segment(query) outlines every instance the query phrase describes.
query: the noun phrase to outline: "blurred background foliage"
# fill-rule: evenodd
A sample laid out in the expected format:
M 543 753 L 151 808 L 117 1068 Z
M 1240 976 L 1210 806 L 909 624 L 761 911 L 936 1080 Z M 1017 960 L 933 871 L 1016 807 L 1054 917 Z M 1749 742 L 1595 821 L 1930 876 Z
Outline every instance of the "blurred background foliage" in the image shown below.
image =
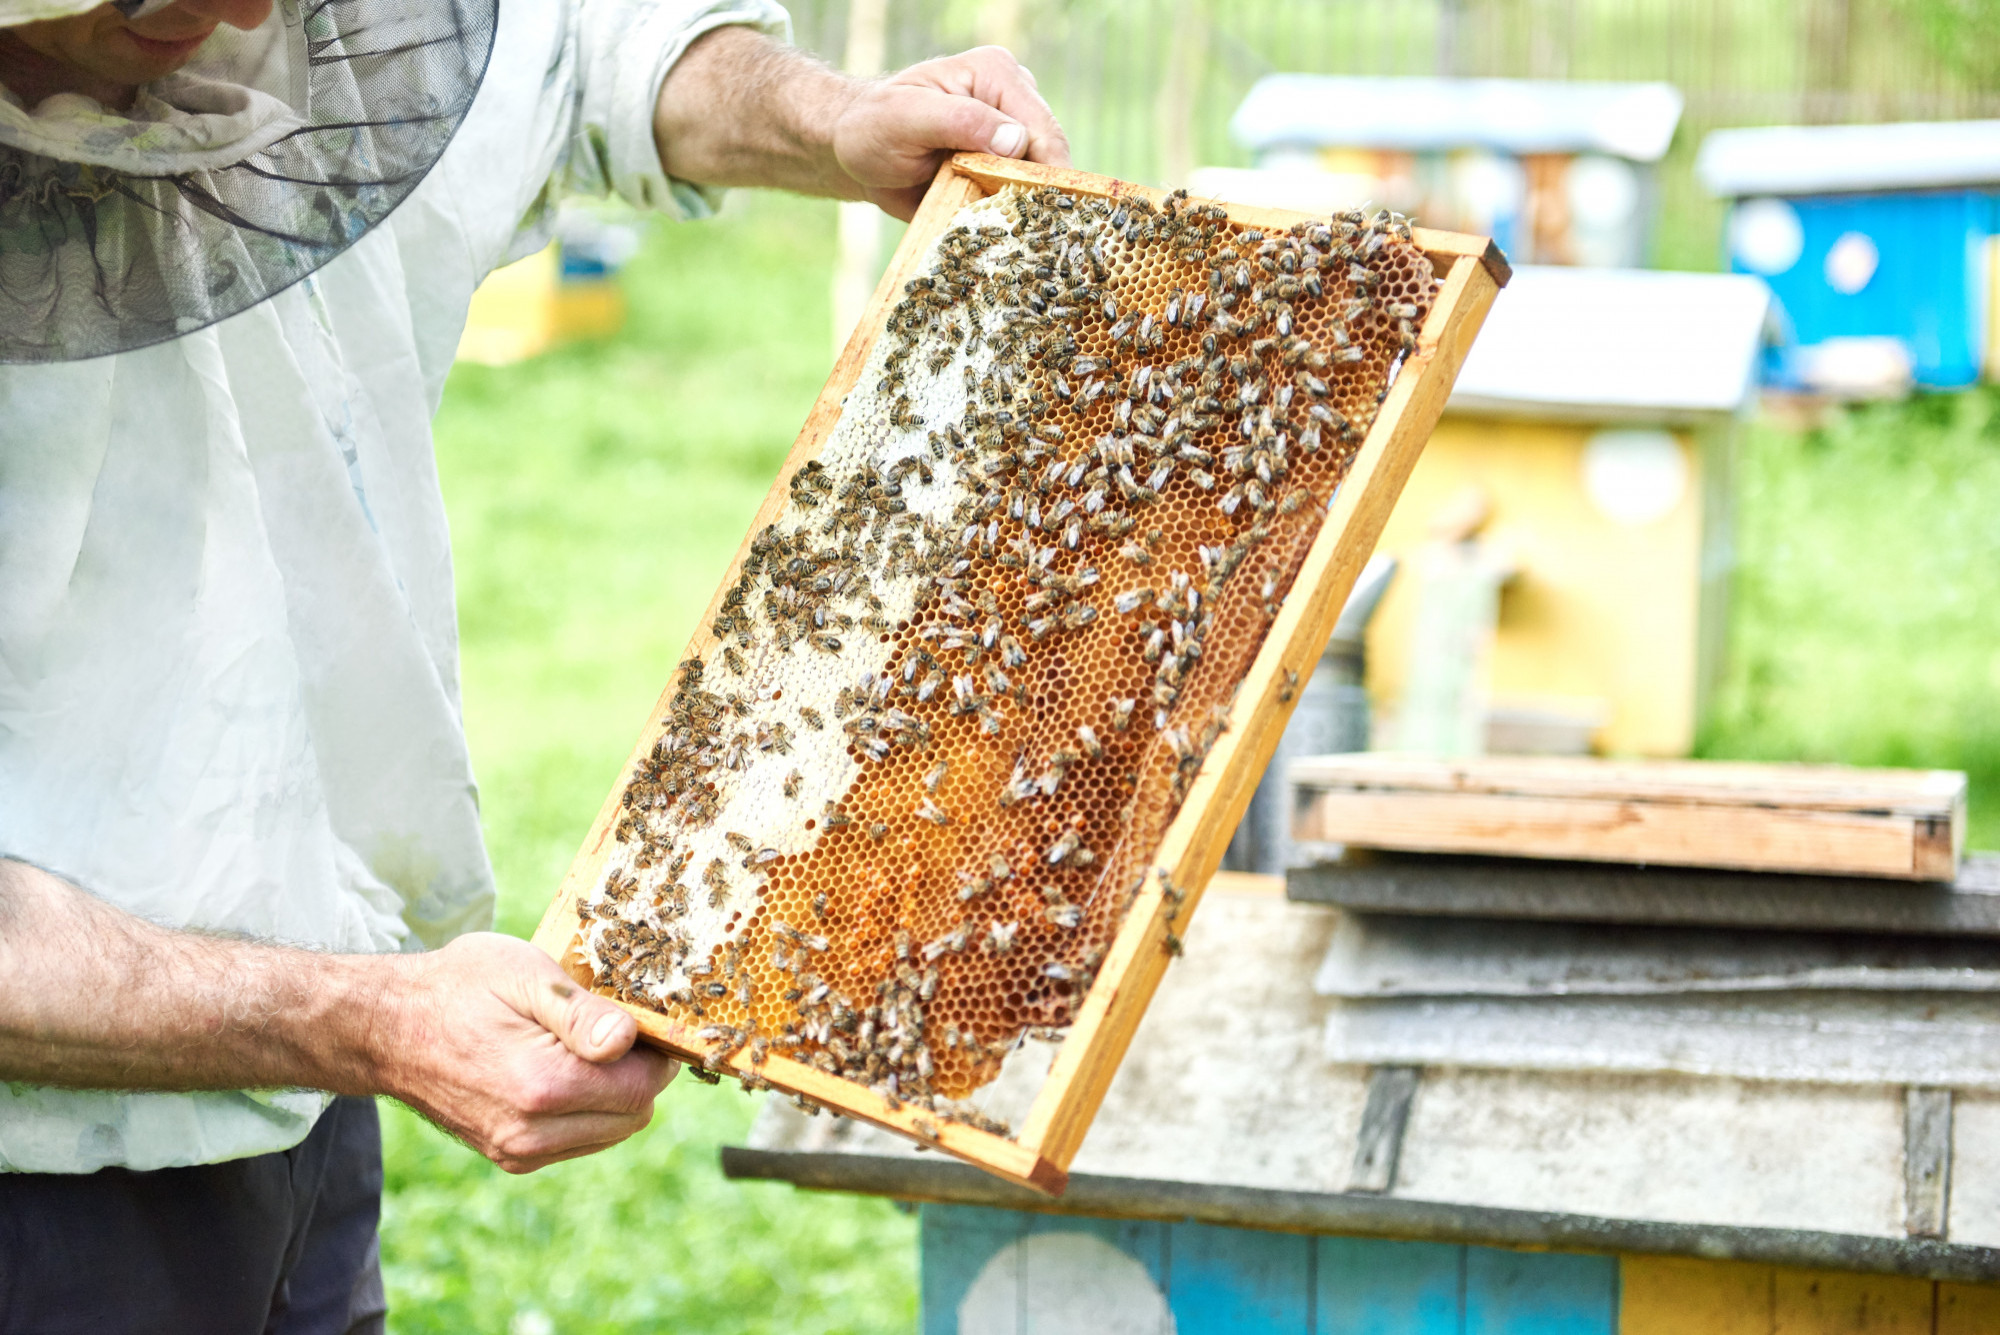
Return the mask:
M 1397 0 L 898 0 L 888 0 L 888 55 L 891 68 L 988 40 L 1008 45 L 1033 69 L 1085 169 L 1156 184 L 1179 185 L 1194 165 L 1249 166 L 1248 154 L 1229 137 L 1229 118 L 1253 83 L 1271 72 L 1672 82 L 1686 97 L 1686 111 L 1659 178 L 1661 214 L 1651 246 L 1653 267 L 1705 270 L 1719 267 L 1722 208 L 1693 179 L 1694 152 L 1710 129 L 1741 125 L 1943 119 L 2000 115 L 2000 0 Z M 848 0 L 792 0 L 796 41 L 838 64 L 845 47 Z
M 466 717 L 501 894 L 500 927 L 525 936 L 559 881 L 830 366 L 828 288 L 836 232 L 829 203 L 745 194 L 715 223 L 651 226 L 622 280 L 631 315 L 622 333 L 505 368 L 457 367 L 436 425 L 458 569 Z M 1691 180 L 1693 146 L 1719 124 L 2000 115 L 2000 0 L 1315 0 L 890 0 L 891 65 L 991 39 L 1023 51 L 1090 170 L 1167 182 L 1190 165 L 1243 163 L 1227 136 L 1227 116 L 1254 79 L 1273 70 L 1672 80 L 1688 95 L 1688 112 L 1662 174 L 1655 265 L 1715 268 L 1721 212 Z M 1730 664 L 1700 746 L 1708 756 L 1951 766 L 1972 771 L 1974 846 L 2000 846 L 2000 405 L 1983 390 L 1844 411 L 1815 431 L 1759 422 L 1741 441 Z M 722 1181 L 714 1151 L 747 1129 L 753 1101 L 683 1080 L 666 1094 L 652 1129 L 614 1152 L 511 1179 L 395 1105 L 384 1105 L 388 1179 L 383 1251 L 397 1332 L 877 1332 L 911 1328 L 915 1312 L 914 1223 L 887 1203 Z M 838 61 L 845 35 L 842 0 L 794 4 L 799 40 Z

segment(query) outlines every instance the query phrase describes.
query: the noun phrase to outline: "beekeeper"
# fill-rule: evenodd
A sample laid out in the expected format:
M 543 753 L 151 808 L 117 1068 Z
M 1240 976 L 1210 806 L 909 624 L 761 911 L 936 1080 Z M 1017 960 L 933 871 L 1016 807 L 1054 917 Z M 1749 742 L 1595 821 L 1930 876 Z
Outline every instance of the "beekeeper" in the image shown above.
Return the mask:
M 872 200 L 907 217 L 946 150 L 974 149 L 1062 164 L 1067 147 L 1028 73 L 989 47 L 863 84 L 786 47 L 787 16 L 770 0 L 255 0 L 0 0 L 0 1331 L 339 1332 L 382 1328 L 376 1233 L 381 1166 L 372 1094 L 401 1098 L 512 1172 L 612 1146 L 644 1126 L 673 1063 L 634 1044 L 634 1024 L 522 941 L 488 933 L 494 895 L 461 721 L 450 555 L 429 427 L 475 285 L 493 268 L 544 245 L 563 195 L 608 193 L 678 218 L 704 215 L 730 184 Z

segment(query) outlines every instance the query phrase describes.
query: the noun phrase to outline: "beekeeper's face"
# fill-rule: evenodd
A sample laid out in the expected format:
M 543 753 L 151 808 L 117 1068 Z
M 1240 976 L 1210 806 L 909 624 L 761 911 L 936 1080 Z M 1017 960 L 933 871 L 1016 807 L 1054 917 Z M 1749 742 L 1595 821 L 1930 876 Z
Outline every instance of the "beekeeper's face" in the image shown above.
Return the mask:
M 221 23 L 248 30 L 261 24 L 270 14 L 272 0 L 180 0 L 162 10 L 129 20 L 109 4 L 72 16 L 0 29 L 0 47 L 16 46 L 0 64 L 0 76 L 14 75 L 5 81 L 33 86 L 54 83 L 95 94 L 103 85 L 130 90 L 175 71 L 187 62 Z M 20 70 L 21 62 L 47 63 L 51 68 L 33 71 Z

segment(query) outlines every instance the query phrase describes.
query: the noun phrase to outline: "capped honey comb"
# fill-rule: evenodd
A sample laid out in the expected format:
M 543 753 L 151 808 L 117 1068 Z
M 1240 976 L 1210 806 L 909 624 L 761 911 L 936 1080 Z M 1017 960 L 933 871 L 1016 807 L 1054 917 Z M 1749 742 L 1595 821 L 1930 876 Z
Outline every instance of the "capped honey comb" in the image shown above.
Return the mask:
M 793 454 L 556 908 L 540 937 L 582 980 L 658 1021 L 648 1034 L 706 1067 L 870 1118 L 973 1159 L 1010 1130 L 968 1101 L 1027 1035 L 1060 1038 L 1078 1018 L 1102 970 L 1134 967 L 1118 943 L 1136 905 L 1175 951 L 1172 923 L 1187 892 L 1161 862 L 1163 844 L 1220 742 L 1288 705 L 1297 667 L 1274 666 L 1273 691 L 1242 695 L 1396 381 L 1414 361 L 1441 288 L 1431 260 L 1406 222 L 1389 214 L 1247 222 L 1216 204 L 1017 168 L 982 196 L 961 163 L 942 174 L 845 367 L 849 385 Z M 1039 1173 L 998 1168 L 1047 1188 L 1066 1161 Z M 1242 803 L 1211 785 L 1199 805 Z

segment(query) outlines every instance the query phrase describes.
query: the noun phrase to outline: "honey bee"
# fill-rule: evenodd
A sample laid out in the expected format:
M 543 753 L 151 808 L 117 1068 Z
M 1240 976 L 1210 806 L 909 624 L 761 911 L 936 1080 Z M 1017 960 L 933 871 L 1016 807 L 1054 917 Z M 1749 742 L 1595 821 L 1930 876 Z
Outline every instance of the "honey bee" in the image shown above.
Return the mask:
M 1116 596 L 1113 604 L 1120 615 L 1130 615 L 1150 603 L 1156 595 L 1156 590 L 1151 587 L 1140 587 L 1123 592 Z
M 726 669 L 733 674 L 742 675 L 746 672 L 747 666 L 742 654 L 735 648 L 725 646 L 722 651 L 722 655 Z
M 797 798 L 803 781 L 803 774 L 796 769 L 792 769 L 786 776 L 783 785 L 784 796 L 788 798 Z
M 1065 629 L 1073 630 L 1080 629 L 1094 621 L 1097 615 L 1096 608 L 1088 604 L 1078 602 L 1069 604 L 1063 611 L 1061 619 Z
M 1081 843 L 1079 833 L 1073 828 L 1065 830 L 1048 849 L 1045 854 L 1046 861 L 1053 866 L 1067 861 L 1079 848 Z
M 823 730 L 825 725 L 824 718 L 818 710 L 808 706 L 801 706 L 798 711 L 800 717 L 807 726 L 817 731 Z

